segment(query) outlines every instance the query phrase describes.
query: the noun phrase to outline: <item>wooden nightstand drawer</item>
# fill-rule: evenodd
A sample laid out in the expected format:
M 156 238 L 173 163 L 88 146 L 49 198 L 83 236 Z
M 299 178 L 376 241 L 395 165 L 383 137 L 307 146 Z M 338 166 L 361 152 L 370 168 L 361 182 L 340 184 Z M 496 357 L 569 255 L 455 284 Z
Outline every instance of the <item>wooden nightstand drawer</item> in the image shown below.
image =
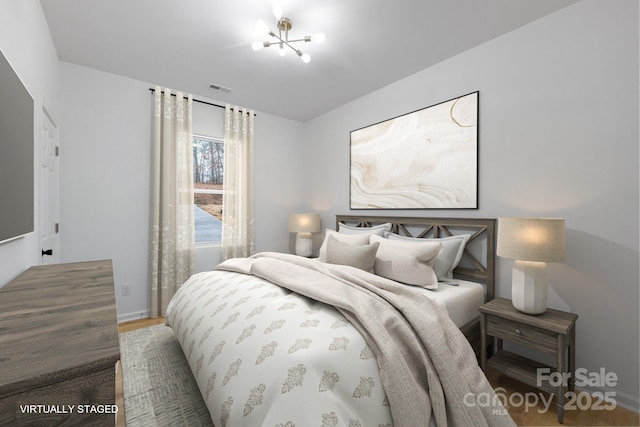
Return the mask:
M 557 333 L 540 329 L 535 327 L 511 320 L 493 316 L 487 316 L 487 334 L 502 339 L 540 351 L 552 354 L 555 354 L 557 350 Z

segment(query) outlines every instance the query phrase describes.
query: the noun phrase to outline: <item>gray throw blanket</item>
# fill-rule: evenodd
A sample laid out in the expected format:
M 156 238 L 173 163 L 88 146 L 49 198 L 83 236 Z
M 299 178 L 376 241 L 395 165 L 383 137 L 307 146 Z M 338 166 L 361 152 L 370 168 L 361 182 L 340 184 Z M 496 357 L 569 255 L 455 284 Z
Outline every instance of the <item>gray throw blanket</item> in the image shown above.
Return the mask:
M 336 307 L 361 333 L 376 356 L 384 388 L 388 398 L 394 423 L 396 427 L 437 426 L 473 427 L 482 426 L 516 426 L 513 421 L 501 405 L 487 379 L 479 367 L 471 346 L 443 308 L 411 287 L 350 267 L 332 265 L 292 255 L 276 253 L 261 253 L 249 258 L 230 259 L 219 265 L 219 269 L 255 275 L 297 293 Z

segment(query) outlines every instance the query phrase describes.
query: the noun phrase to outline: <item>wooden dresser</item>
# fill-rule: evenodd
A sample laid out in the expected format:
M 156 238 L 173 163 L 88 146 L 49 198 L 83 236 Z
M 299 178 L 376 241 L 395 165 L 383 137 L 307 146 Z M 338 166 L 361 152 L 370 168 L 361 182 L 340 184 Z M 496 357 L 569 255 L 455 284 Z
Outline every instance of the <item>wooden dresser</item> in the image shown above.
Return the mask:
M 115 365 L 120 357 L 115 301 L 112 262 L 107 260 L 31 267 L 0 290 L 0 426 L 58 426 L 113 426 L 115 422 Z

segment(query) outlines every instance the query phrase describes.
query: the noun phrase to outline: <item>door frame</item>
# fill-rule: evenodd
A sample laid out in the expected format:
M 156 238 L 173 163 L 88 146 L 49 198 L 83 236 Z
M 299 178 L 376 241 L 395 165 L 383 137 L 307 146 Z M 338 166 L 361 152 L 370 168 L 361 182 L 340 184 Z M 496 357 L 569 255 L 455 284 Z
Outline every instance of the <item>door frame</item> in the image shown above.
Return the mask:
M 59 154 L 59 129 L 55 120 L 46 105 L 42 102 L 39 124 L 39 138 L 38 179 L 39 186 L 38 191 L 38 235 L 40 264 L 56 264 L 60 262 L 59 194 Z M 47 165 L 52 168 L 48 178 L 45 173 L 45 160 L 48 156 L 51 163 Z M 52 255 L 45 255 L 44 251 L 52 250 Z

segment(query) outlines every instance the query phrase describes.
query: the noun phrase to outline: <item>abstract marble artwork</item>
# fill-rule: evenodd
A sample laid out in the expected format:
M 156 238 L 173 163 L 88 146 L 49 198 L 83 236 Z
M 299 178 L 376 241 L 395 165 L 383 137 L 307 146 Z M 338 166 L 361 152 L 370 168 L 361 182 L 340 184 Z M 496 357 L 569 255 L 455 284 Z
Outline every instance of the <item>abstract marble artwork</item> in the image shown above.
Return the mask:
M 477 209 L 478 91 L 470 94 L 369 126 L 351 132 L 350 209 Z

